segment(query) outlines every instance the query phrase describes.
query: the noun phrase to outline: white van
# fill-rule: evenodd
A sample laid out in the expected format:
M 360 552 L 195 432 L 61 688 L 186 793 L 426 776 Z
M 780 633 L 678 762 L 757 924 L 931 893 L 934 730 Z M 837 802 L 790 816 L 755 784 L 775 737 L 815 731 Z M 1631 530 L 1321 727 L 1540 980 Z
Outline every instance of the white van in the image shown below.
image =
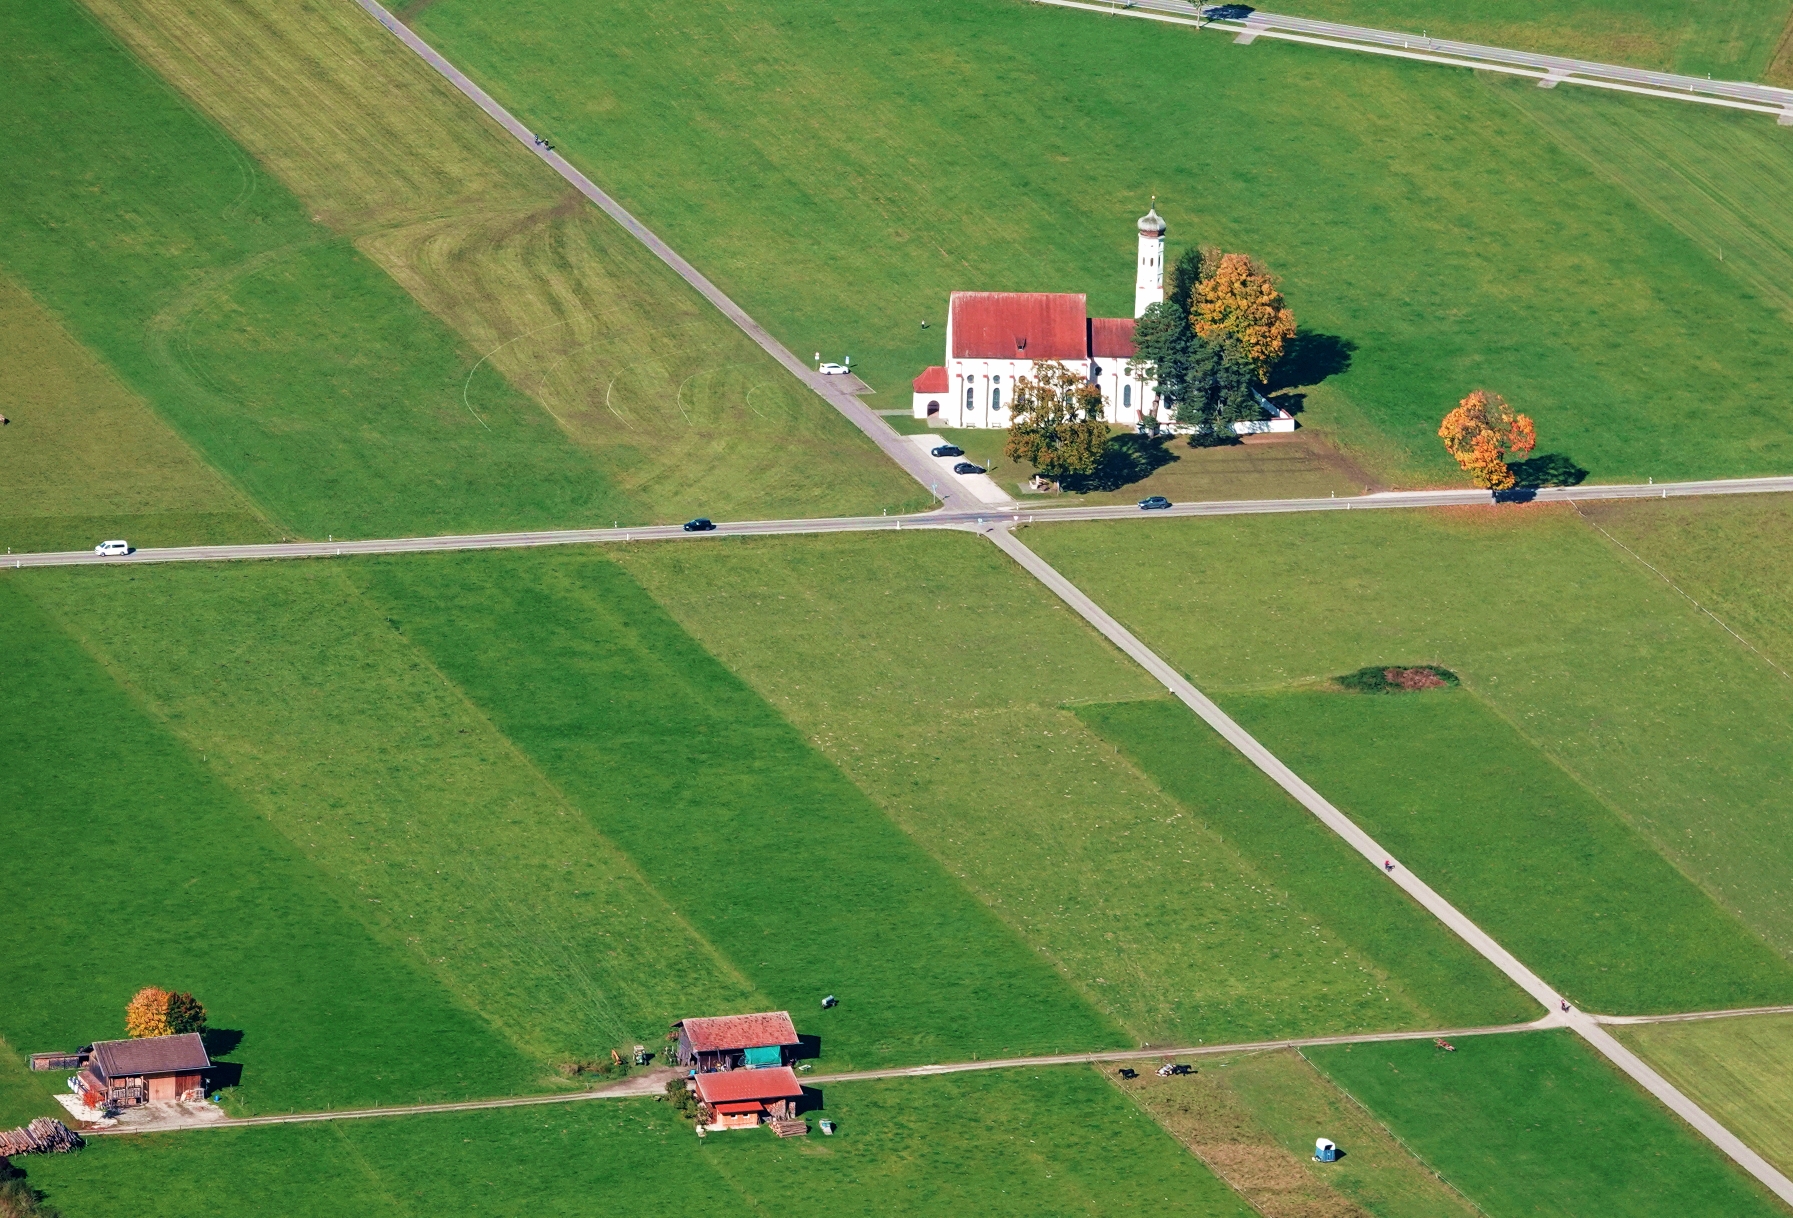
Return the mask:
M 132 551 L 128 542 L 124 540 L 106 540 L 95 547 L 94 554 L 102 556 L 126 556 Z

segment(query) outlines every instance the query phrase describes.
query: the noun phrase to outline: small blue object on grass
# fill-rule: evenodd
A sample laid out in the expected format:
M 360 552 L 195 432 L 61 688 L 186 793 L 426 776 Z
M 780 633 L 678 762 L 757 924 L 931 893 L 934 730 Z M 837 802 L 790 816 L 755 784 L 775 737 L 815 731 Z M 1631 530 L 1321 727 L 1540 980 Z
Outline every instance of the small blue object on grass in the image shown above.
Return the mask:
M 1336 1144 L 1327 1138 L 1317 1138 L 1314 1159 L 1319 1162 L 1326 1163 L 1336 1162 L 1339 1153 Z

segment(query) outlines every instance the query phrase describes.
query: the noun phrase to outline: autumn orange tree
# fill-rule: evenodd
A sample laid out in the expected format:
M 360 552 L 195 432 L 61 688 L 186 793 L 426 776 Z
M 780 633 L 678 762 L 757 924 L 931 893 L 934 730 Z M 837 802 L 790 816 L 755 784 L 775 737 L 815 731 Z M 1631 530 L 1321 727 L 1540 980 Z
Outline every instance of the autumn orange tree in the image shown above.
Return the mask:
M 1109 436 L 1100 389 L 1056 360 L 1036 363 L 1033 375 L 1016 380 L 1005 452 L 1010 459 L 1031 463 L 1041 474 L 1052 478 L 1093 473 L 1102 457 Z
M 1478 389 L 1462 399 L 1458 407 L 1445 416 L 1438 433 L 1449 453 L 1479 486 L 1497 490 L 1511 489 L 1516 481 L 1509 463 L 1513 458 L 1522 458 L 1534 449 L 1536 442 L 1535 426 L 1528 416 L 1516 413 L 1501 396 Z
M 191 993 L 170 991 L 154 986 L 146 986 L 139 990 L 127 1005 L 125 1022 L 127 1035 L 133 1038 L 155 1037 L 202 1031 L 206 1028 L 206 1010 Z
M 1295 316 L 1285 305 L 1274 277 L 1259 263 L 1243 254 L 1224 254 L 1215 259 L 1210 255 L 1201 260 L 1202 275 L 1191 287 L 1191 322 L 1196 335 L 1212 342 L 1231 339 L 1252 363 L 1260 381 L 1265 381 L 1287 342 L 1296 334 Z

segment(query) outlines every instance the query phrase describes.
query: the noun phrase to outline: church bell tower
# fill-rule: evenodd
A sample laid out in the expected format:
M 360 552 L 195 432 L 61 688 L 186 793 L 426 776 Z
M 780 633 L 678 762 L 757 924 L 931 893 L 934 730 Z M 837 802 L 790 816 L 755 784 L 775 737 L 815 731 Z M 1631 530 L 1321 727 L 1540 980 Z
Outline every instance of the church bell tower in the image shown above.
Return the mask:
M 1164 277 L 1165 221 L 1155 213 L 1155 197 L 1150 211 L 1138 220 L 1138 259 L 1136 279 L 1135 318 L 1142 316 L 1149 306 L 1164 301 L 1163 281 Z

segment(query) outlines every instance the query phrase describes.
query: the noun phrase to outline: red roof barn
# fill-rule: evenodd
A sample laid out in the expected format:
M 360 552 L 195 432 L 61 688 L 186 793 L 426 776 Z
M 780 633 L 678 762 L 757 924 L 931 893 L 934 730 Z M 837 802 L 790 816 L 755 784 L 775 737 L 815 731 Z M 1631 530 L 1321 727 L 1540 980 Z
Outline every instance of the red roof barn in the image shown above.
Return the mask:
M 672 1025 L 677 1033 L 676 1059 L 681 1066 L 694 1067 L 701 1072 L 731 1070 L 741 1067 L 775 1067 L 783 1064 L 783 1050 L 800 1046 L 800 1041 L 788 1012 L 780 1011 L 729 1016 L 686 1019 Z
M 765 1119 L 781 1120 L 794 1118 L 802 1089 L 790 1067 L 780 1066 L 771 1068 L 698 1074 L 693 1082 L 698 1099 L 712 1109 L 714 1117 L 710 1127 L 721 1129 L 758 1126 Z

